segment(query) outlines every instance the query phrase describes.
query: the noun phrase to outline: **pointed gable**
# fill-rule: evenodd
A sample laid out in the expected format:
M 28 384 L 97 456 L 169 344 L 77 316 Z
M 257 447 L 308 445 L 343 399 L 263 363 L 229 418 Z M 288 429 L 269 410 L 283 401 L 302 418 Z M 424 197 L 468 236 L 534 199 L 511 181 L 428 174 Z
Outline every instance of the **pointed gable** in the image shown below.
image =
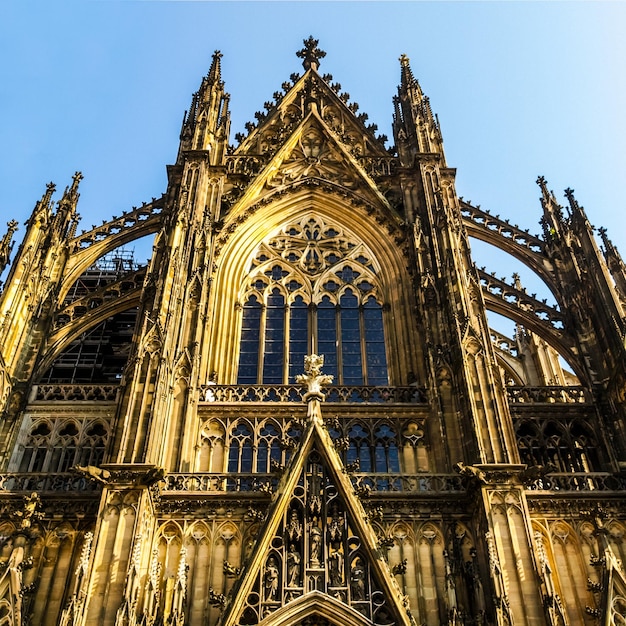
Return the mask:
M 376 534 L 368 519 L 322 419 L 319 400 L 324 398 L 320 387 L 330 382 L 331 377 L 321 375 L 319 368 L 312 374 L 298 379 L 308 385 L 308 414 L 306 423 L 302 426 L 299 444 L 289 461 L 275 493 L 263 527 L 248 565 L 244 571 L 222 620 L 222 626 L 246 626 L 262 623 L 273 623 L 272 614 L 293 602 L 299 613 L 323 613 L 322 606 L 328 608 L 339 603 L 348 622 L 357 623 L 360 615 L 367 622 L 387 626 L 412 624 L 412 618 L 401 602 L 402 594 L 383 557 Z M 314 354 L 306 360 L 318 359 Z
M 317 70 L 318 62 L 311 60 L 310 48 L 316 46 L 315 40 L 307 41 L 302 55 L 306 71 L 303 76 L 292 74 L 291 81 L 283 83 L 283 91 L 275 92 L 273 101 L 264 103 L 265 111 L 255 113 L 258 124 L 247 123 L 248 136 L 236 135 L 240 143 L 227 159 L 227 170 L 230 175 L 224 186 L 224 198 L 226 210 L 249 205 L 246 201 L 298 181 L 308 183 L 313 179 L 327 181 L 339 188 L 349 190 L 371 202 L 388 207 L 388 203 L 380 189 L 380 179 L 390 175 L 397 163 L 385 147 L 386 136 L 375 136 L 376 124 L 366 126 L 367 114 L 357 114 L 358 104 L 349 102 L 349 94 L 340 92 L 342 86 L 337 83 L 330 84 L 332 75 L 320 75 Z

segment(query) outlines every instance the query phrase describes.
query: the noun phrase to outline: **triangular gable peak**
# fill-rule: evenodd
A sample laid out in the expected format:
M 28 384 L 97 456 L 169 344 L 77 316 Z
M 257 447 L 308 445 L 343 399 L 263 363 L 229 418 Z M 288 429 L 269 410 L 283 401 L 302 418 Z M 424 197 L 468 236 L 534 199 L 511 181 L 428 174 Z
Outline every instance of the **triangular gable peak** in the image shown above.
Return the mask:
M 333 76 L 319 74 L 317 70 L 318 63 L 309 63 L 305 57 L 304 65 L 307 70 L 302 77 L 292 74 L 293 86 L 290 81 L 282 84 L 284 92 L 274 92 L 274 101 L 265 103 L 266 113 L 257 112 L 257 127 L 250 123 L 246 126 L 249 132 L 248 136 L 236 135 L 242 142 L 233 152 L 233 156 L 255 156 L 267 161 L 272 157 L 311 110 L 316 110 L 321 118 L 346 147 L 355 158 L 368 157 L 390 158 L 384 144 L 386 136 L 376 137 L 375 132 L 377 127 L 373 124 L 366 126 L 367 114 L 357 114 L 358 104 L 354 103 L 348 104 L 349 94 L 343 93 L 339 94 L 341 87 L 338 83 L 328 84 Z M 317 44 L 317 40 L 310 38 L 305 42 L 305 48 L 297 54 L 306 57 Z M 317 56 L 326 56 L 322 51 L 317 50 Z
M 277 191 L 282 192 L 285 188 L 309 183 L 312 179 L 316 179 L 365 202 L 371 206 L 391 212 L 396 219 L 400 219 L 366 168 L 368 163 L 356 158 L 337 137 L 320 116 L 318 111 L 314 109 L 304 118 L 269 161 L 247 187 L 243 194 L 231 209 L 229 219 L 261 198 L 267 198 Z M 391 157 L 384 157 L 385 165 Z
M 402 593 L 385 560 L 376 535 L 322 419 L 320 401 L 324 397 L 319 387 L 329 381 L 318 374 L 306 377 L 309 391 L 304 397 L 308 402 L 308 413 L 298 447 L 291 457 L 279 483 L 249 562 L 242 573 L 222 618 L 221 626 L 242 626 L 277 623 L 275 614 L 290 613 L 289 606 L 318 614 L 325 602 L 329 608 L 338 603 L 346 607 L 345 613 L 361 617 L 361 623 L 385 626 L 408 626 L 415 623 L 402 601 Z M 314 354 L 306 359 L 318 359 Z

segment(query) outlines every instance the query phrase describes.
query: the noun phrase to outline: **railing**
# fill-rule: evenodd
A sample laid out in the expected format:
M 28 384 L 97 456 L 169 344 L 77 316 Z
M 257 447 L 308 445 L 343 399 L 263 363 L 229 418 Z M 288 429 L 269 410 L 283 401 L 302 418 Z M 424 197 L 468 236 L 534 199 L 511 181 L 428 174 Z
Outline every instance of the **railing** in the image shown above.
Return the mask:
M 373 493 L 380 492 L 397 492 L 426 494 L 453 493 L 466 493 L 466 479 L 458 474 L 387 474 L 369 473 L 367 474 L 353 474 L 353 482 L 357 490 L 365 490 Z
M 516 386 L 506 387 L 509 403 L 588 403 L 592 402 L 589 391 L 585 388 L 580 386 L 544 386 L 538 387 Z
M 19 492 L 67 492 L 92 493 L 100 491 L 101 486 L 98 482 L 90 480 L 83 476 L 73 473 L 6 473 L 0 475 L 0 491 Z
M 201 400 L 205 402 L 302 402 L 307 391 L 305 387 L 292 385 L 206 385 L 201 388 Z M 343 403 L 383 403 L 420 404 L 428 402 L 425 389 L 412 386 L 404 387 L 344 386 L 330 386 L 324 389 L 326 402 Z
M 243 492 L 266 491 L 270 488 L 275 489 L 279 479 L 279 474 L 255 473 L 172 473 L 165 477 L 164 491 L 189 492 Z
M 236 156 L 226 156 L 226 169 L 229 174 L 241 174 L 249 176 L 256 175 L 262 168 L 264 164 L 264 160 L 263 157 L 257 156 Z
M 477 226 L 496 233 L 507 239 L 536 253 L 542 254 L 544 251 L 545 243 L 536 235 L 532 235 L 521 229 L 516 225 L 512 225 L 496 216 L 491 215 L 488 211 L 481 210 L 480 207 L 475 207 L 467 202 L 461 202 L 461 211 L 464 219 L 471 222 Z
M 359 157 L 359 162 L 368 173 L 371 177 L 389 176 L 395 173 L 398 167 L 398 158 L 390 156 L 388 157 Z
M 623 492 L 626 488 L 626 478 L 618 475 L 607 473 L 582 473 L 553 473 L 541 478 L 526 486 L 528 490 L 535 491 L 566 492 L 595 491 L 606 492 Z
M 30 401 L 83 401 L 114 402 L 117 398 L 119 385 L 111 384 L 41 384 L 33 386 Z
M 279 474 L 255 473 L 176 473 L 166 475 L 163 492 L 267 492 L 276 488 L 279 480 Z M 429 494 L 448 493 L 465 493 L 465 478 L 457 474 L 386 474 L 358 473 L 351 476 L 355 489 L 361 493 L 396 492 Z

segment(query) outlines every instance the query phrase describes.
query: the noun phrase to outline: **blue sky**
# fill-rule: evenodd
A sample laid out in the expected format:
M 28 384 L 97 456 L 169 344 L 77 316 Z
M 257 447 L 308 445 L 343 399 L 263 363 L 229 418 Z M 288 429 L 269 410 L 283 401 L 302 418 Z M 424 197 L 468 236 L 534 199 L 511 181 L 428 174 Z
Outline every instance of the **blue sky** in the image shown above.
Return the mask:
M 84 172 L 79 207 L 85 229 L 165 191 L 167 165 L 175 160 L 181 119 L 216 49 L 223 51 L 223 75 L 231 100 L 233 138 L 292 73 L 303 69 L 295 53 L 312 33 L 327 53 L 320 70 L 333 76 L 386 135 L 391 136 L 392 99 L 399 81 L 399 55 L 408 54 L 412 67 L 441 122 L 448 164 L 457 168 L 457 193 L 537 234 L 541 212 L 535 178 L 541 173 L 560 199 L 565 187 L 572 187 L 594 226 L 607 226 L 610 237 L 626 256 L 623 180 L 626 169 L 626 42 L 626 2 L 166 2 L 136 1 L 22 2 L 4 0 L 0 6 L 0 233 L 9 218 L 23 222 L 51 179 L 62 192 L 76 169 Z

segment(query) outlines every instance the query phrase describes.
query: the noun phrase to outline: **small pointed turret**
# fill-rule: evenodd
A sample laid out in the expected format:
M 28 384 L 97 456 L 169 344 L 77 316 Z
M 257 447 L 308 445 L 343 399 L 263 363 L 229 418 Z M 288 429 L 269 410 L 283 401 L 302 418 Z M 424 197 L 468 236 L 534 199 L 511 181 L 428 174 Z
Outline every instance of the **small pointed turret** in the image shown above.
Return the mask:
M 623 261 L 619 252 L 607 235 L 606 228 L 600 227 L 598 231 L 602 240 L 604 248 L 603 251 L 606 262 L 610 272 L 623 299 L 626 299 L 626 266 Z
M 567 188 L 564 193 L 568 201 L 571 218 L 570 221 L 572 227 L 574 231 L 578 231 L 580 229 L 584 229 L 591 233 L 593 229 L 587 217 L 584 209 L 577 201 L 574 196 L 574 190 L 570 188 Z
M 213 55 L 211 65 L 207 77 L 207 81 L 213 83 L 221 81 L 221 59 L 223 55 L 220 51 L 216 50 Z
M 78 220 L 78 215 L 76 211 L 78 200 L 80 196 L 78 189 L 80 182 L 83 178 L 82 173 L 77 171 L 73 176 L 72 186 L 66 187 L 62 198 L 58 203 L 56 214 L 54 216 L 52 226 L 52 232 L 61 239 L 69 236 L 73 236 Z
M 445 168 L 445 156 L 443 150 L 443 143 L 438 120 L 433 114 L 428 97 L 424 95 L 419 83 L 414 77 L 409 62 L 409 58 L 403 54 L 399 59 L 401 66 L 401 83 L 398 89 L 398 95 L 394 99 L 394 114 L 393 127 L 394 135 L 400 158 L 405 166 L 412 165 L 416 155 L 422 153 L 431 154 L 435 153 L 440 155 L 442 159 L 442 164 Z
M 16 220 L 12 220 L 7 223 L 8 229 L 0 242 L 0 275 L 2 274 L 8 263 L 13 246 L 12 238 L 18 227 L 18 223 Z
M 33 226 L 39 219 L 42 223 L 42 226 L 46 226 L 51 216 L 52 202 L 52 195 L 56 190 L 56 186 L 52 181 L 46 185 L 46 190 L 40 200 L 36 204 L 27 223 L 28 227 Z
M 180 136 L 181 140 L 178 159 L 180 163 L 182 153 L 191 150 L 202 150 L 211 152 L 210 161 L 212 165 L 221 164 L 225 151 L 228 138 L 230 123 L 230 118 L 228 110 L 229 95 L 224 92 L 224 84 L 221 78 L 221 59 L 223 55 L 220 51 L 215 51 L 212 58 L 212 62 L 208 74 L 203 78 L 199 91 L 193 94 L 189 112 L 185 114 Z
M 542 192 L 541 202 L 543 209 L 543 216 L 540 222 L 541 223 L 546 241 L 550 242 L 558 240 L 562 237 L 567 226 L 565 220 L 563 213 L 563 208 L 559 205 L 553 192 L 548 190 L 546 179 L 542 176 L 539 176 L 536 181 Z

